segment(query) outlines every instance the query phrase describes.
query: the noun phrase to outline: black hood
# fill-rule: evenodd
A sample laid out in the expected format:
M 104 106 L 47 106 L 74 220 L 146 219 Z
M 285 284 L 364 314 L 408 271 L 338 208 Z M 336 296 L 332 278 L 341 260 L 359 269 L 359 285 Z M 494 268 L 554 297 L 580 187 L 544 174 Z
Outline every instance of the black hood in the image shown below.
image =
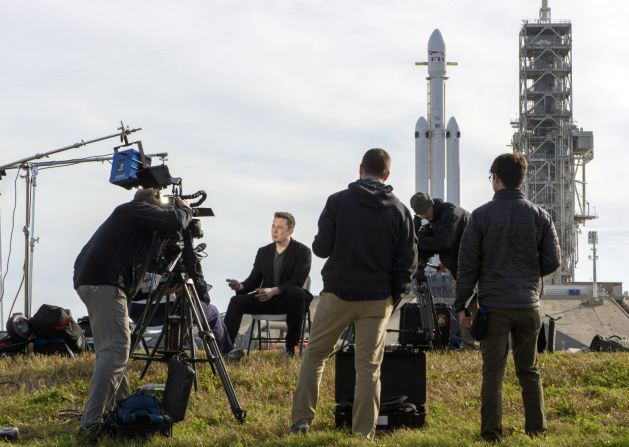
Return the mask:
M 396 204 L 397 200 L 393 192 L 393 187 L 377 181 L 368 179 L 361 179 L 347 185 L 355 196 L 359 204 L 367 207 L 379 209 L 393 206 Z

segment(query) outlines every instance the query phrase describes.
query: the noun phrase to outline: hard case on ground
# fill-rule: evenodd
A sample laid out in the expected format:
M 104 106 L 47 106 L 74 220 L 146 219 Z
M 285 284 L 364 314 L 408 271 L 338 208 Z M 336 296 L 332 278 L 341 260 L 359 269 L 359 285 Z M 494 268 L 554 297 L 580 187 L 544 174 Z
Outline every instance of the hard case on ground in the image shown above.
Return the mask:
M 195 370 L 184 360 L 179 356 L 174 356 L 169 359 L 168 366 L 168 375 L 163 394 L 162 405 L 165 411 L 171 418 L 173 422 L 178 422 L 183 420 L 186 412 L 191 391 L 195 377 Z
M 391 429 L 399 427 L 420 427 L 424 425 L 426 414 L 425 410 L 426 396 L 426 359 L 425 352 L 417 348 L 399 347 L 386 347 L 383 361 L 381 367 L 381 404 L 397 401 L 401 402 L 398 406 L 391 404 L 381 406 L 377 427 L 381 429 Z M 351 408 L 354 399 L 355 381 L 354 352 L 352 347 L 336 354 L 335 399 L 336 404 L 335 413 L 336 426 L 351 425 Z
M 405 304 L 400 308 L 399 331 L 400 329 L 398 341 L 400 345 L 405 346 L 421 347 L 428 350 L 433 340 L 434 329 L 434 318 L 432 314 L 432 307 L 421 303 L 410 302 Z

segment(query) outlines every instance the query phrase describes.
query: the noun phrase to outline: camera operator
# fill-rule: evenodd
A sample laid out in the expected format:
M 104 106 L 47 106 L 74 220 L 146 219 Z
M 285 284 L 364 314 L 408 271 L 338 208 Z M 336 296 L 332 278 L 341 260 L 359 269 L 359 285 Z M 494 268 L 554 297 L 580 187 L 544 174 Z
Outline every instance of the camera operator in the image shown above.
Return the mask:
M 451 272 L 453 278 L 456 279 L 457 273 L 458 256 L 461 239 L 470 215 L 465 209 L 450 203 L 444 202 L 440 199 L 432 199 L 428 193 L 418 192 L 410 199 L 411 207 L 418 216 L 430 222 L 430 231 L 416 224 L 417 237 L 420 256 L 438 254 L 441 263 L 439 271 L 444 271 L 444 267 Z
M 116 402 L 129 394 L 129 386 L 125 371 L 130 349 L 130 336 L 127 300 L 133 297 L 157 246 L 156 233 L 171 233 L 187 227 L 192 218 L 192 211 L 188 204 L 179 198 L 175 198 L 175 207 L 160 207 L 160 193 L 158 189 L 147 188 L 136 191 L 134 199 L 115 208 L 113 212 L 98 229 L 80 252 L 74 264 L 74 288 L 87 308 L 96 352 L 96 363 L 79 431 L 88 434 L 98 432 L 104 412 L 112 410 Z

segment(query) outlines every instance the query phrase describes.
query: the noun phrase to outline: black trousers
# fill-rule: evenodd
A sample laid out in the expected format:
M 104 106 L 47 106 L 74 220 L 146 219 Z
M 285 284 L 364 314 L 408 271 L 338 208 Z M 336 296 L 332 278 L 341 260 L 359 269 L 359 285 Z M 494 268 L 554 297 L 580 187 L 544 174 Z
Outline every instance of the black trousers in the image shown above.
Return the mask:
M 236 295 L 232 297 L 228 306 L 224 321 L 228 333 L 231 340 L 235 341 L 241 322 L 243 314 L 287 314 L 287 321 L 286 348 L 291 349 L 298 344 L 305 312 L 312 299 L 312 295 L 306 290 L 300 287 L 291 287 L 286 293 L 276 296 L 265 302 L 261 302 L 255 297 L 255 293 L 243 295 Z

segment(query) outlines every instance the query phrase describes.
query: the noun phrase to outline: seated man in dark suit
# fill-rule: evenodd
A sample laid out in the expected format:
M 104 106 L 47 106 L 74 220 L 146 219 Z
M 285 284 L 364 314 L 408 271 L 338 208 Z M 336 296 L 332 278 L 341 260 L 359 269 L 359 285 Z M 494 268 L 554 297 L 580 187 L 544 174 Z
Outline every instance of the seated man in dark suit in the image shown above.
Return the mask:
M 302 287 L 309 276 L 311 265 L 311 250 L 306 246 L 291 238 L 295 225 L 295 220 L 291 213 L 284 212 L 275 212 L 271 233 L 273 243 L 260 248 L 257 253 L 252 271 L 247 279 L 242 282 L 232 279 L 226 280 L 230 288 L 238 293 L 231 298 L 224 320 L 231 341 L 236 339 L 243 314 L 287 314 L 286 354 L 292 356 L 298 342 L 305 312 L 312 299 L 312 295 Z

